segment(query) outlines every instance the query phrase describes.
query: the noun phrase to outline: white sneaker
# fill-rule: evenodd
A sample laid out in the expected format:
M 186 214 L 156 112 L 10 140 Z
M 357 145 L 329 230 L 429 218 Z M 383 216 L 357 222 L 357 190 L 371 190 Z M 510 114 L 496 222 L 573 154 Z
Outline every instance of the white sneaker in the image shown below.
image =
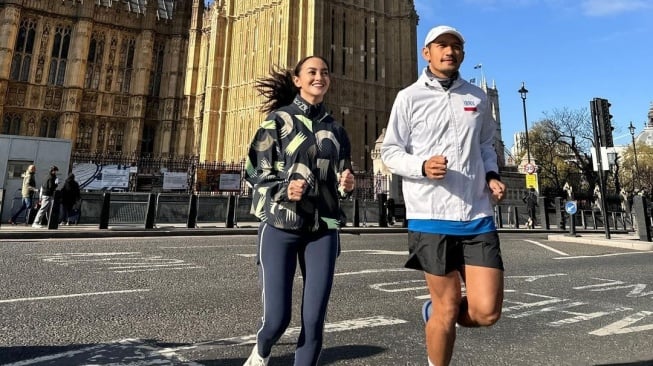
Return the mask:
M 36 224 L 36 223 L 31 226 L 34 228 L 45 228 L 45 225 Z
M 255 345 L 249 357 L 246 361 L 243 366 L 265 366 L 267 365 L 269 361 L 269 357 L 265 358 L 261 357 L 258 353 L 257 345 Z

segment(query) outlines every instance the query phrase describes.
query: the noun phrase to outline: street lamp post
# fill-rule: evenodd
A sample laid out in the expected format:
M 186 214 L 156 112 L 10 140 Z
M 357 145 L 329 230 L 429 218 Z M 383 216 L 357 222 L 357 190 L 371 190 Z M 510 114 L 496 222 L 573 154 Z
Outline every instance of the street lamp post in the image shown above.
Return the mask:
M 520 94 L 522 100 L 523 106 L 523 111 L 525 130 L 525 139 L 527 155 L 527 160 L 530 165 L 531 160 L 529 144 L 529 139 L 527 122 L 526 105 L 526 99 L 528 91 L 525 87 L 525 83 L 523 81 L 521 87 L 518 91 Z
M 635 167 L 636 179 L 637 184 L 639 187 L 639 172 L 637 158 L 636 145 L 634 137 L 635 131 L 636 128 L 633 125 L 631 120 L 629 127 L 630 132 L 632 140 Z M 633 188 L 635 188 L 635 184 L 633 184 Z

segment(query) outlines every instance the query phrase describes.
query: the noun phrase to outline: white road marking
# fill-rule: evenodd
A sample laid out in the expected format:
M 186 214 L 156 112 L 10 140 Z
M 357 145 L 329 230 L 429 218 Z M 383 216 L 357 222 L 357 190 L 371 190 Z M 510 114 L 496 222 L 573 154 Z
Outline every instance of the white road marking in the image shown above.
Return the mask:
M 395 268 L 393 269 L 374 269 L 364 270 L 353 272 L 348 272 L 336 273 L 335 276 L 343 276 L 352 275 L 367 274 L 380 273 L 401 272 L 415 272 L 415 270 L 406 268 Z
M 383 326 L 395 325 L 400 324 L 407 323 L 408 321 L 400 319 L 382 316 L 375 316 L 373 317 L 361 318 L 325 324 L 324 333 L 330 333 L 346 331 Z M 227 338 L 214 341 L 202 342 L 187 346 L 162 349 L 159 353 L 168 357 L 182 350 L 199 349 L 197 348 L 207 349 L 254 344 L 256 343 L 256 334 L 251 334 L 243 336 Z M 282 338 L 286 340 L 294 340 L 299 334 L 302 328 L 298 327 L 294 327 L 287 329 Z
M 115 363 L 115 355 L 124 356 L 129 359 L 128 365 L 150 366 L 163 365 L 171 365 L 171 361 L 179 361 L 172 364 L 182 364 L 186 366 L 202 366 L 201 364 L 188 360 L 175 354 L 167 355 L 160 352 L 161 349 L 146 343 L 139 339 L 125 339 L 119 341 L 107 343 L 35 358 L 2 365 L 5 366 L 26 366 L 38 364 L 80 364 L 80 362 L 88 366 L 111 365 L 124 365 L 127 363 Z
M 168 270 L 189 269 L 197 269 L 205 267 L 192 263 L 188 263 L 181 259 L 167 258 L 157 255 L 146 255 L 139 252 L 101 252 L 99 253 L 65 253 L 43 254 L 35 255 L 43 260 L 43 261 L 65 266 L 69 266 L 81 264 L 96 264 L 102 267 L 102 269 L 112 271 L 116 273 L 126 273 L 138 271 Z
M 532 282 L 545 278 L 561 276 L 567 276 L 567 274 L 561 273 L 555 273 L 557 274 L 539 275 L 535 275 L 515 276 L 505 276 L 506 279 L 518 279 L 523 278 L 525 282 Z
M 79 297 L 92 296 L 105 295 L 120 294 L 140 292 L 146 292 L 151 290 L 149 289 L 134 289 L 132 290 L 125 290 L 109 291 L 97 292 L 85 293 L 62 295 L 58 295 L 38 297 L 19 298 L 13 299 L 0 300 L 0 303 L 11 303 L 27 301 L 33 301 L 46 300 L 68 298 Z
M 619 334 L 625 334 L 635 332 L 639 332 L 649 330 L 653 330 L 653 324 L 649 324 L 637 326 L 629 326 L 649 316 L 653 315 L 653 311 L 641 311 L 621 320 L 599 329 L 591 332 L 589 334 L 600 336 L 603 336 Z
M 573 259 L 594 258 L 606 257 L 617 256 L 625 255 L 642 254 L 653 254 L 653 251 L 633 251 L 635 252 L 613 253 L 606 254 L 590 255 L 568 256 L 564 257 L 554 258 L 552 259 Z
M 370 285 L 370 288 L 384 292 L 392 293 L 397 292 L 403 292 L 419 290 L 423 290 L 429 288 L 425 284 L 425 280 L 408 280 L 406 281 L 400 281 L 384 283 L 379 283 Z M 408 284 L 413 284 L 419 282 L 420 286 L 401 287 L 401 285 Z M 389 288 L 393 286 L 395 288 Z
M 375 255 L 394 255 L 405 256 L 409 254 L 409 252 L 407 251 L 394 251 L 386 250 L 366 249 L 362 249 L 360 250 L 342 250 L 342 253 L 356 253 L 354 252 L 365 253 Z
M 563 256 L 567 256 L 570 255 L 566 253 L 558 250 L 551 247 L 538 242 L 533 240 L 525 240 L 523 241 L 529 242 L 533 244 L 537 245 L 543 248 L 558 254 Z
M 223 248 L 244 247 L 253 247 L 256 245 L 254 244 L 226 244 L 224 245 L 207 245 L 201 246 L 203 245 L 189 246 L 161 246 L 158 248 L 163 249 L 195 249 L 216 248 Z

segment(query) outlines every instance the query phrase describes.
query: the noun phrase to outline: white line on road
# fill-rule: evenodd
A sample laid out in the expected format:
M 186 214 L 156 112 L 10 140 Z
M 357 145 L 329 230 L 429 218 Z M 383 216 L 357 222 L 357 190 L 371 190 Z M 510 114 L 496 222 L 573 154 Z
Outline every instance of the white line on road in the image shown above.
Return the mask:
M 653 252 L 651 251 L 636 251 L 636 252 L 614 253 L 605 254 L 593 255 L 570 256 L 565 257 L 553 258 L 554 259 L 573 259 L 592 258 L 606 257 L 615 256 L 625 255 L 640 254 L 652 254 Z
M 560 255 L 564 256 L 568 256 L 569 254 L 566 253 L 553 248 L 543 244 L 536 241 L 530 240 L 524 240 L 526 241 L 539 246 L 543 248 L 551 251 Z
M 395 272 L 414 272 L 414 270 L 413 269 L 403 268 L 395 268 L 393 269 L 375 269 L 363 270 L 354 272 L 350 272 L 336 273 L 335 276 L 357 275 L 362 274 L 384 273 Z
M 386 326 L 407 323 L 408 321 L 400 319 L 381 316 L 375 316 L 373 317 L 361 318 L 325 324 L 324 333 L 330 333 L 382 326 Z M 244 345 L 256 343 L 256 334 L 228 338 L 212 341 L 202 342 L 187 346 L 162 349 L 159 353 L 169 357 L 182 350 L 187 350 L 201 348 L 205 349 Z M 301 328 L 299 327 L 287 328 L 282 338 L 289 338 L 294 339 L 300 334 Z
M 151 290 L 149 289 L 135 289 L 133 290 L 128 290 L 108 291 L 100 292 L 84 293 L 64 295 L 60 295 L 37 297 L 20 298 L 12 299 L 0 300 L 0 303 L 10 303 L 28 301 L 34 301 L 67 298 L 80 297 L 91 296 L 104 295 L 119 294 L 141 292 L 146 292 Z

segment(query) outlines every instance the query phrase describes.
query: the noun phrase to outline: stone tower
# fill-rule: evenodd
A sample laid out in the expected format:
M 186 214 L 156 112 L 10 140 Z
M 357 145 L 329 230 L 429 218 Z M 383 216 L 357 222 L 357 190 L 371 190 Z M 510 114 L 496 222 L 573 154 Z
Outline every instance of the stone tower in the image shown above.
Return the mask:
M 417 73 L 416 25 L 417 17 L 412 0 L 378 0 L 355 1 L 351 0 L 218 0 L 202 13 L 202 1 L 195 0 L 187 64 L 186 101 L 185 118 L 194 125 L 196 153 L 200 154 L 200 160 L 238 161 L 244 158 L 252 135 L 264 117 L 259 111 L 261 101 L 254 87 L 256 80 L 267 75 L 273 66 L 291 68 L 302 58 L 309 55 L 321 55 L 330 62 L 332 85 L 325 102 L 332 115 L 346 127 L 352 141 L 352 160 L 358 169 L 371 170 L 370 149 L 386 124 L 396 92 L 415 81 Z

